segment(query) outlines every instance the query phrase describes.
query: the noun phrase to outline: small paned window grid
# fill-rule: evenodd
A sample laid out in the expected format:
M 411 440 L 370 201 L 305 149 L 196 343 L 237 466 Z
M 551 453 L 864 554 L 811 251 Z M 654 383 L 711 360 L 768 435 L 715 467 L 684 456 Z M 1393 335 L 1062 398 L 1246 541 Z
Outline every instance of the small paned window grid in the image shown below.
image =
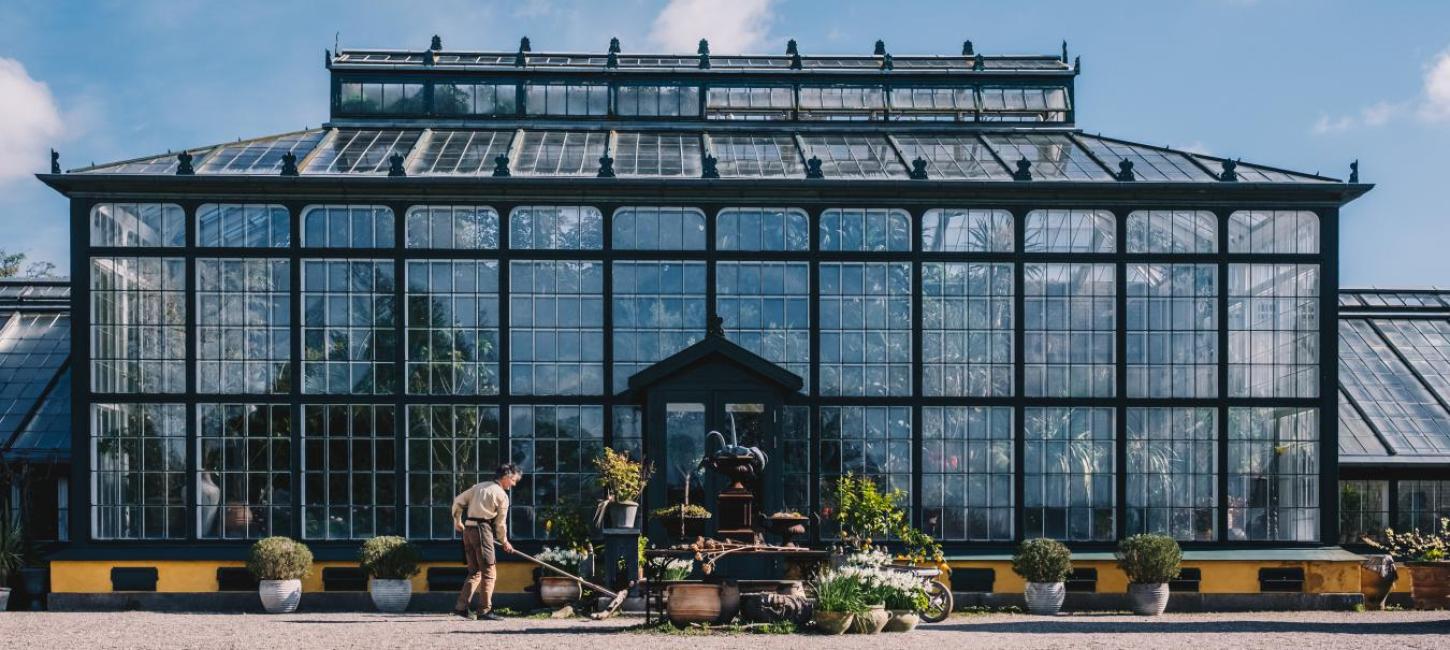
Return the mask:
M 983 209 L 950 209 L 934 208 L 926 211 L 922 218 L 921 240 L 923 252 L 1011 252 L 1015 249 L 1013 215 L 1005 210 Z
M 394 293 L 394 268 L 391 260 L 321 260 L 310 259 L 302 261 L 303 343 L 303 394 L 391 394 L 397 391 L 399 371 L 395 363 L 398 319 Z
M 612 411 L 613 418 L 612 439 L 611 447 L 617 451 L 628 454 L 633 458 L 639 458 L 643 456 L 643 423 L 644 415 L 643 408 L 638 405 L 615 405 Z
M 1032 397 L 1115 397 L 1116 360 L 1115 333 L 1117 328 L 1115 270 L 1112 264 L 1053 263 L 1029 263 L 1022 266 L 1024 285 L 1023 308 L 1025 395 Z
M 876 179 L 907 178 L 906 168 L 887 139 L 880 136 L 838 135 L 802 135 L 801 140 L 806 158 L 818 158 L 821 162 L 822 175 L 827 178 L 860 179 Z
M 1111 212 L 1104 210 L 1052 210 L 1032 210 L 1025 216 L 1023 252 L 1068 253 L 1111 253 L 1116 251 L 1116 220 Z
M 1026 407 L 1024 414 L 1024 538 L 1042 537 L 1068 541 L 1112 541 L 1115 537 L 1116 499 L 1115 412 L 1113 408 L 1091 407 Z
M 1151 533 L 1168 535 L 1180 541 L 1215 541 L 1217 536 L 1218 490 L 1218 411 L 1213 408 L 1190 407 L 1168 408 L 1131 408 L 1126 409 L 1127 455 L 1126 529 L 1128 534 Z
M 819 263 L 820 357 L 819 361 L 820 393 L 829 396 L 909 396 L 912 392 L 912 287 L 911 264 L 903 262 L 885 263 Z
M 185 245 L 185 213 L 179 205 L 167 203 L 101 203 L 92 206 L 90 214 L 90 243 L 92 247 L 181 247 Z
M 612 281 L 613 321 L 612 328 L 614 367 L 612 392 L 618 393 L 627 390 L 630 376 L 701 340 L 704 335 L 706 316 L 706 263 L 697 261 L 620 261 L 613 263 Z
M 518 87 L 514 84 L 450 82 L 438 82 L 433 84 L 433 114 L 442 115 L 512 116 L 517 114 Z
M 247 259 L 218 259 L 198 258 L 196 262 L 197 281 L 196 294 L 196 392 L 212 394 L 285 394 L 291 391 L 292 369 L 290 346 L 291 304 L 290 260 L 286 259 L 251 258 Z
M 911 252 L 911 218 L 908 212 L 898 209 L 850 209 L 832 208 L 824 211 L 820 218 L 820 251 L 872 252 Z
M 423 84 L 413 83 L 380 83 L 342 82 L 339 88 L 338 107 L 341 112 L 355 114 L 423 114 L 426 109 L 426 97 Z
M 615 210 L 611 218 L 612 250 L 706 250 L 706 218 L 704 213 L 697 208 L 677 207 L 625 207 Z
M 1450 401 L 1450 322 L 1442 320 L 1376 319 L 1372 322 L 1420 375 L 1440 399 Z
M 396 450 L 397 444 L 395 407 L 391 405 L 304 404 L 302 439 L 303 484 L 302 489 L 303 519 L 302 533 L 305 540 L 349 540 L 396 534 L 399 528 L 397 520 Z
M 929 263 L 922 264 L 922 356 L 923 394 L 929 396 L 1009 397 L 1013 395 L 1014 365 L 1014 265 L 1007 263 Z
M 91 530 L 94 540 L 157 540 L 186 538 L 187 477 L 186 472 L 186 407 L 182 404 L 140 403 L 93 403 L 90 409 L 90 432 L 92 480 Z
M 390 208 L 382 206 L 356 205 L 310 205 L 302 210 L 302 247 L 315 248 L 392 248 L 394 244 L 394 213 Z
M 1450 517 L 1450 481 L 1442 480 L 1406 480 L 1398 482 L 1397 517 L 1393 527 L 1398 531 L 1406 531 L 1417 530 L 1425 534 L 1438 534 L 1446 532 L 1441 520 Z
M 590 206 L 522 206 L 512 209 L 509 218 L 509 248 L 516 250 L 601 250 L 603 246 L 603 215 L 597 208 Z
M 891 89 L 889 95 L 890 99 L 891 119 L 903 121 L 974 121 L 977 108 L 977 99 L 972 87 L 934 87 L 914 86 L 906 87 L 896 86 Z
M 796 208 L 724 208 L 716 214 L 716 249 L 723 251 L 806 251 L 810 248 L 809 218 L 803 210 Z
M 979 89 L 979 120 L 986 122 L 1066 122 L 1069 106 L 1067 89 L 1063 87 L 997 87 L 987 86 Z
M 1229 215 L 1229 253 L 1266 254 L 1317 254 L 1319 250 L 1319 218 L 1314 212 L 1277 210 L 1273 211 L 1236 211 Z
M 698 117 L 700 113 L 700 88 L 696 86 L 664 85 L 619 85 L 616 89 L 616 115 L 635 117 Z
M 811 446 L 810 408 L 806 406 L 782 406 L 780 410 L 777 454 L 782 464 L 782 506 L 786 511 L 807 512 L 811 509 L 812 472 L 813 468 Z
M 912 462 L 912 421 L 911 408 L 906 406 L 821 406 L 819 410 L 820 423 L 819 496 L 823 508 L 835 509 L 836 484 L 839 478 L 848 474 L 874 480 L 882 491 L 901 490 L 905 497 L 902 503 L 911 504 Z M 840 532 L 833 519 L 825 518 L 822 523 L 822 537 L 833 538 Z
M 1009 407 L 928 407 L 922 409 L 922 483 L 923 531 L 942 541 L 1012 541 L 1015 498 L 1013 490 L 1014 446 L 1013 408 Z
M 279 205 L 255 204 L 204 204 L 196 210 L 197 236 L 197 246 L 205 247 L 288 248 L 291 243 L 291 226 L 290 215 L 286 207 Z
M 286 404 L 234 404 L 205 403 L 197 405 L 197 433 L 195 438 L 199 467 L 196 479 L 198 537 L 204 539 L 255 539 L 276 535 L 293 536 L 292 433 L 291 406 Z
M 1126 224 L 1126 253 L 1178 254 L 1211 254 L 1218 252 L 1217 217 L 1210 211 L 1169 210 L 1141 210 L 1128 213 Z
M 414 206 L 409 208 L 405 217 L 405 231 L 406 247 L 412 249 L 486 250 L 498 249 L 500 226 L 498 213 L 488 206 L 454 205 L 450 206 Z
M 1012 176 L 995 157 L 990 148 L 973 136 L 953 136 L 907 135 L 890 135 L 905 160 L 914 161 L 919 158 L 925 160 L 928 179 L 1011 180 Z
M 1312 408 L 1266 407 L 1230 407 L 1228 434 L 1228 539 L 1232 541 L 1283 541 L 1310 542 L 1319 540 L 1320 529 L 1319 411 Z
M 795 106 L 794 89 L 788 86 L 745 86 L 723 87 L 708 87 L 706 103 L 706 119 L 737 120 L 785 120 L 792 119 Z
M 547 83 L 526 83 L 524 87 L 525 99 L 525 114 L 532 116 L 605 116 L 609 114 L 610 106 L 610 88 L 608 84 L 569 84 Z
M 424 395 L 495 395 L 499 393 L 499 363 L 500 335 L 498 262 L 486 260 L 409 260 L 407 264 L 406 327 L 407 393 Z
M 537 261 L 511 261 L 509 269 L 510 308 L 509 317 L 509 385 L 511 395 L 603 395 L 604 309 L 603 262 L 541 260 Z
M 1378 537 L 1390 526 L 1389 480 L 1339 480 L 1340 545 L 1363 545 L 1365 536 Z M 1397 530 L 1410 530 L 1415 527 L 1403 528 L 1396 522 L 1393 527 Z M 1403 490 L 1404 483 L 1399 486 Z
M 709 136 L 709 152 L 717 157 L 717 170 L 721 178 L 804 178 L 804 163 L 794 138 L 787 135 L 722 135 Z
M 186 297 L 187 282 L 184 258 L 140 258 L 98 257 L 91 259 L 90 299 L 91 314 L 90 321 L 91 389 L 97 393 L 180 393 L 185 391 L 186 357 Z
M 811 352 L 810 345 L 810 271 L 808 262 L 776 262 L 722 261 L 716 263 L 716 314 L 723 319 L 727 339 L 800 376 L 807 385 L 803 390 L 808 391 Z
M 840 120 L 849 121 L 882 120 L 886 119 L 886 92 L 882 87 L 864 86 L 800 86 L 799 91 L 798 110 L 797 119 L 808 120 Z
M 595 503 L 602 496 L 595 480 L 596 472 L 591 461 L 603 452 L 603 407 L 594 405 L 511 405 L 509 413 L 509 458 L 523 470 L 523 477 L 512 491 L 509 529 L 511 538 L 523 540 L 543 540 L 552 538 L 552 533 L 544 521 L 550 507 Z
M 1131 398 L 1213 398 L 1218 396 L 1218 274 L 1220 266 L 1215 264 L 1126 264 L 1126 352 L 1127 396 Z
M 1320 351 L 1321 323 L 1319 309 L 1320 267 L 1312 264 L 1230 264 L 1228 294 L 1229 379 L 1228 396 L 1235 397 L 1313 398 L 1319 395 L 1318 374 Z
M 406 459 L 407 476 L 406 491 L 407 535 L 413 539 L 449 540 L 459 537 L 453 528 L 451 506 L 455 497 L 476 483 L 493 479 L 493 471 L 499 463 L 500 427 L 498 406 L 467 404 L 409 404 L 407 408 Z

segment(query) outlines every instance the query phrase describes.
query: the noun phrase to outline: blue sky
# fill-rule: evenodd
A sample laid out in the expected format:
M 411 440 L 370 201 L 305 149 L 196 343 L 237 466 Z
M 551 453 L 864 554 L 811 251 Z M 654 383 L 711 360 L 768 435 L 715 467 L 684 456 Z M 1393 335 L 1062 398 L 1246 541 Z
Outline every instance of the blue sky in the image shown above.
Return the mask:
M 45 168 L 47 147 L 59 148 L 66 168 L 318 125 L 327 115 L 326 75 L 322 58 L 337 32 L 344 47 L 423 48 L 436 32 L 448 47 L 513 50 L 520 35 L 530 35 L 535 49 L 604 50 L 610 36 L 620 36 L 626 51 L 692 50 L 697 38 L 709 37 L 714 51 L 783 51 L 786 38 L 797 38 L 804 53 L 868 52 L 878 37 L 897 53 L 957 53 L 966 38 L 988 53 L 1057 53 L 1063 38 L 1084 62 L 1077 92 L 1079 125 L 1087 131 L 1341 177 L 1351 159 L 1361 159 L 1362 179 L 1379 187 L 1344 211 L 1341 282 L 1347 286 L 1450 286 L 1450 157 L 1450 2 L 1403 0 L 1387 4 L 1333 0 L 1150 0 L 1081 2 L 810 2 L 802 0 L 653 0 L 494 2 L 444 0 L 416 3 L 317 0 L 261 3 L 33 0 L 0 0 L 0 242 L 1 247 L 67 266 L 66 202 L 29 175 Z

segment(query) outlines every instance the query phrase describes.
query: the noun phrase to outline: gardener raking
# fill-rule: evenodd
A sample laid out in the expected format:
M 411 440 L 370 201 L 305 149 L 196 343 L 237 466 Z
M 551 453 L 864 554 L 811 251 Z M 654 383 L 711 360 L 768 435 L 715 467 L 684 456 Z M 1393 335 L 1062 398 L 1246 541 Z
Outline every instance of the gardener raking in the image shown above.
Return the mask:
M 495 543 L 508 553 L 515 552 L 507 537 L 507 518 L 510 505 L 508 491 L 523 477 L 518 465 L 506 463 L 497 468 L 494 480 L 481 482 L 472 486 L 456 497 L 452 506 L 452 516 L 455 530 L 463 534 L 463 547 L 468 575 L 460 591 L 453 614 L 470 619 L 501 620 L 493 611 L 492 600 L 497 574 L 496 567 Z M 476 609 L 473 605 L 475 597 L 479 595 L 480 586 L 482 605 Z

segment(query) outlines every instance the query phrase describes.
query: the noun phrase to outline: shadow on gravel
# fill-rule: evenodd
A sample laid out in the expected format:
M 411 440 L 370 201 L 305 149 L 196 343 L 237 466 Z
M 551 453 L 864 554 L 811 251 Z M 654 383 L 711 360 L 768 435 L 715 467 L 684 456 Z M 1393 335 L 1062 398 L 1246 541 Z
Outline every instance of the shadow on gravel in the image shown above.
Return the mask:
M 420 618 L 416 617 L 402 618 L 384 618 L 380 617 L 369 619 L 337 620 L 286 620 L 282 622 L 294 624 L 331 625 L 377 624 L 414 623 L 435 623 L 445 619 L 439 618 Z
M 1363 635 L 1441 635 L 1450 633 L 1450 620 L 1405 622 L 1347 622 L 1339 623 L 1243 620 L 1172 622 L 1168 621 L 1114 622 L 1072 621 L 1055 621 L 1051 619 L 1001 623 L 945 623 L 922 627 L 936 631 L 970 632 L 1008 634 L 1183 634 L 1206 633 L 1297 633 Z
M 553 628 L 496 629 L 463 630 L 441 631 L 437 634 L 468 634 L 497 635 L 568 635 L 572 636 L 589 635 L 617 635 L 624 630 L 617 628 L 570 628 L 557 627 Z

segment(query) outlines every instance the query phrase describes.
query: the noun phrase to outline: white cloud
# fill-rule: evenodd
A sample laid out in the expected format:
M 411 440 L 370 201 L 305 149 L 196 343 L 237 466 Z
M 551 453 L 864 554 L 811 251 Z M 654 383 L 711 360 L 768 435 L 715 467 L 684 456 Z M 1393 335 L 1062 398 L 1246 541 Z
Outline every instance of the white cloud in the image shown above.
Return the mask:
M 1432 121 L 1445 121 L 1450 120 L 1450 49 L 1438 55 L 1425 75 L 1424 86 L 1424 101 L 1419 112 L 1422 118 Z
M 1378 127 L 1386 125 L 1406 111 L 1407 103 L 1397 103 L 1386 101 L 1381 101 L 1362 109 L 1356 114 L 1333 116 L 1326 114 L 1321 114 L 1310 130 L 1317 135 L 1322 135 L 1342 132 L 1361 127 Z
M 1386 124 L 1403 110 L 1403 105 L 1393 103 L 1386 101 L 1382 101 L 1366 108 L 1361 111 L 1361 119 L 1366 126 L 1380 126 Z
M 1312 128 L 1313 133 L 1322 135 L 1325 134 L 1345 131 L 1354 125 L 1354 118 L 1347 116 L 1341 116 L 1333 118 L 1326 114 L 1321 114 L 1315 123 Z
M 5 98 L 0 103 L 0 184 L 28 176 L 38 171 L 48 170 L 47 148 L 63 133 L 63 120 L 47 85 L 30 77 L 23 65 L 14 59 L 0 58 L 0 97 Z
M 709 39 L 712 53 L 739 53 L 763 51 L 766 45 L 768 28 L 773 19 L 773 0 L 671 0 L 654 21 L 649 37 L 650 41 L 668 53 L 693 53 L 700 38 Z

